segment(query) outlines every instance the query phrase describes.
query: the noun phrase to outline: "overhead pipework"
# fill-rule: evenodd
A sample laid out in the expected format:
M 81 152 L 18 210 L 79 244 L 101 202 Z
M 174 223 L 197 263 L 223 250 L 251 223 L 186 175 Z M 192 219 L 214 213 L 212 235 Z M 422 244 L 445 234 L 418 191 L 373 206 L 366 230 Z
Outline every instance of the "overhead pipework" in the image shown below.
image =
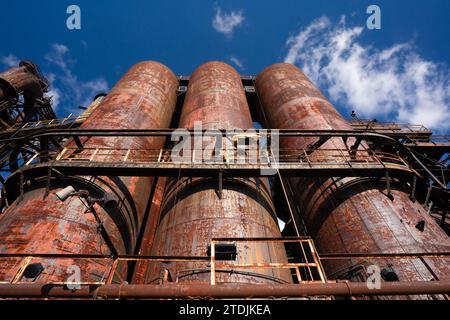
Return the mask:
M 46 254 L 93 254 L 111 256 L 122 254 L 133 254 L 144 217 L 147 213 L 153 178 L 149 177 L 94 176 L 62 175 L 50 169 L 47 175 L 25 182 L 26 186 L 21 196 L 9 205 L 0 217 L 0 252 L 4 254 L 12 253 L 29 254 L 37 253 Z M 169 126 L 175 106 L 178 83 L 176 76 L 166 67 L 156 62 L 142 62 L 135 65 L 124 75 L 107 96 L 103 98 L 82 124 L 80 129 L 130 129 L 165 128 Z M 68 275 L 68 268 L 73 265 L 80 267 L 82 283 L 95 283 L 104 281 L 108 276 L 108 262 L 103 259 L 70 259 L 36 258 L 28 262 L 28 268 L 33 265 L 40 271 L 28 278 L 24 276 L 21 281 L 35 282 L 58 281 L 65 281 Z M 163 147 L 165 138 L 161 137 L 94 137 L 82 139 L 74 137 L 67 144 L 75 154 L 81 154 L 90 148 L 132 148 L 153 150 Z M 21 267 L 21 259 L 9 258 L 2 260 L 0 267 L 0 281 L 13 281 L 14 276 Z M 131 270 L 125 261 L 118 269 L 112 280 L 119 283 L 127 279 L 127 273 Z M 117 157 L 105 155 L 105 160 L 111 162 L 118 161 Z
M 324 177 L 316 179 L 306 178 L 293 178 L 289 180 L 294 193 L 294 200 L 299 208 L 299 213 L 306 222 L 309 231 L 321 253 L 364 253 L 377 252 L 381 253 L 398 252 L 447 252 L 450 247 L 450 240 L 436 222 L 420 204 L 411 200 L 411 192 L 404 181 L 399 181 L 387 172 L 385 178 L 342 178 Z M 256 87 L 265 115 L 271 128 L 317 130 L 352 130 L 351 126 L 326 99 L 301 70 L 291 64 L 279 63 L 267 68 L 257 76 Z M 428 281 L 448 278 L 450 271 L 450 260 L 446 257 L 428 258 L 420 259 L 416 257 L 393 260 L 379 260 L 375 258 L 334 260 L 324 263 L 328 277 L 365 281 L 368 276 L 365 270 L 372 264 L 395 274 L 400 281 Z M 317 149 L 331 163 L 343 155 L 338 150 L 352 150 L 355 156 L 353 160 L 357 163 L 359 150 L 368 150 L 367 144 L 352 138 L 347 140 L 339 138 L 323 139 L 303 137 L 281 138 L 280 147 L 300 150 Z M 313 162 L 316 153 L 311 153 L 308 158 Z M 418 228 L 420 222 L 424 227 Z

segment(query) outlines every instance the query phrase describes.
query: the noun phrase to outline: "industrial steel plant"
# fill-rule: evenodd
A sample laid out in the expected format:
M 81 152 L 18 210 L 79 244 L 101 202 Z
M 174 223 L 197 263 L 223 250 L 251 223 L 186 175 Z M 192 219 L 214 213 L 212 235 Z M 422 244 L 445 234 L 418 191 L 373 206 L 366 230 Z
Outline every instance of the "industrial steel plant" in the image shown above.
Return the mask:
M 420 124 L 387 123 L 359 118 L 357 114 L 344 118 L 299 68 L 287 63 L 278 63 L 267 67 L 256 76 L 242 76 L 228 64 L 214 61 L 199 66 L 191 76 L 176 76 L 168 67 L 153 61 L 140 62 L 129 69 L 109 92 L 96 96 L 82 114 L 58 118 L 48 97 L 49 83 L 33 63 L 25 61 L 0 74 L 0 160 L 2 172 L 0 227 L 0 299 L 219 299 L 230 298 L 431 300 L 446 300 L 450 295 L 449 180 L 450 137 L 436 134 Z

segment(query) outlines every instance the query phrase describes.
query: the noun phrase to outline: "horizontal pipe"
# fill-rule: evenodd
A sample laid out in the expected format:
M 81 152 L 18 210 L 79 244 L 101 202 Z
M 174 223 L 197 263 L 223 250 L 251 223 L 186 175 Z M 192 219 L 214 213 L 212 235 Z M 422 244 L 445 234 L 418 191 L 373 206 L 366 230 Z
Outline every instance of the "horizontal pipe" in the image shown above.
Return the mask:
M 0 253 L 0 259 L 7 258 L 22 258 L 27 257 L 53 259 L 61 258 L 62 259 L 108 259 L 131 260 L 149 260 L 168 261 L 172 260 L 189 261 L 209 261 L 211 257 L 205 256 L 163 256 L 141 255 L 117 255 L 117 256 L 97 254 L 59 254 L 37 253 Z M 444 251 L 446 252 L 398 253 L 321 253 L 319 258 L 323 260 L 328 259 L 368 258 L 392 258 L 415 257 L 433 257 L 450 256 L 450 251 Z M 298 239 L 303 239 L 301 238 L 285 237 L 287 238 L 216 238 L 211 240 L 218 242 L 256 242 L 262 241 L 269 242 L 298 243 Z
M 450 281 L 432 281 L 426 282 L 416 281 L 414 282 L 382 282 L 380 289 L 369 289 L 365 283 L 355 282 L 317 283 L 276 285 L 271 284 L 261 285 L 238 284 L 234 285 L 218 285 L 214 286 L 206 285 L 134 285 L 124 284 L 120 285 L 82 286 L 77 290 L 71 290 L 62 285 L 44 284 L 0 284 L 0 298 L 108 298 L 115 299 L 120 298 L 131 299 L 135 298 L 154 299 L 172 298 L 177 299 L 201 297 L 220 298 L 263 298 L 272 297 L 276 298 L 289 297 L 328 296 L 365 296 L 398 295 L 450 294 Z
M 109 259 L 116 260 L 114 259 L 125 260 L 147 260 L 168 261 L 172 260 L 193 261 L 209 261 L 211 257 L 205 256 L 163 256 L 141 255 L 115 255 L 117 256 L 102 254 L 62 254 L 58 253 L 54 254 L 48 253 L 0 253 L 0 259 L 5 258 L 21 258 L 28 257 L 48 259 L 59 259 L 57 258 L 66 259 Z
M 413 253 L 321 253 L 319 257 L 323 260 L 339 259 L 358 258 L 393 258 L 416 257 L 439 257 L 450 256 L 450 251 L 444 251 L 442 252 L 425 252 L 419 253 L 421 252 Z
M 99 129 L 58 129 L 40 130 L 36 133 L 32 133 L 28 135 L 3 140 L 14 141 L 20 141 L 38 137 L 79 136 L 169 136 L 181 129 L 194 135 L 203 135 L 214 136 L 217 132 L 221 132 L 224 136 L 228 130 L 214 129 L 214 132 L 205 129 L 201 130 L 185 129 L 186 128 L 172 129 L 114 129 L 109 130 Z M 379 138 L 385 139 L 397 144 L 399 142 L 389 136 L 377 133 L 351 130 L 313 130 L 291 129 L 254 129 L 250 129 L 255 133 L 262 132 L 265 134 L 272 134 L 285 137 L 293 137 L 298 136 L 307 137 L 311 136 L 316 137 L 337 137 L 341 136 L 346 137 L 356 137 Z

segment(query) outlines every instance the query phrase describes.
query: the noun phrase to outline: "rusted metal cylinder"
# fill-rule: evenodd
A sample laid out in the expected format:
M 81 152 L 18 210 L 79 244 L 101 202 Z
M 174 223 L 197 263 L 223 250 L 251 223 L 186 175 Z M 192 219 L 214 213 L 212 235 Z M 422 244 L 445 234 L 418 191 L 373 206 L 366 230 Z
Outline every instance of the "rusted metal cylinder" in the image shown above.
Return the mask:
M 4 108 L 6 108 L 9 102 L 18 99 L 19 95 L 23 95 L 24 99 L 24 104 L 25 120 L 32 114 L 32 107 L 34 106 L 36 99 L 42 99 L 44 92 L 46 92 L 48 87 L 48 83 L 38 72 L 37 66 L 30 62 L 22 61 L 19 66 L 10 69 L 4 72 L 0 73 L 0 112 L 5 112 Z M 1 118 L 6 122 L 11 120 L 5 115 L 0 114 Z M 8 125 L 12 125 L 14 123 L 8 123 Z
M 38 75 L 37 68 L 33 63 L 22 61 L 18 67 L 14 67 L 4 72 L 0 73 L 0 102 L 1 102 L 7 99 L 16 98 L 19 94 L 23 94 L 30 99 L 34 99 L 42 97 L 43 93 L 48 88 L 48 83 L 41 77 Z
M 0 217 L 0 253 L 43 253 L 112 254 L 133 254 L 143 218 L 147 210 L 152 183 L 152 177 L 60 177 L 52 172 L 49 189 L 46 191 L 47 177 L 32 182 L 26 187 L 23 199 L 17 199 Z M 142 62 L 132 67 L 93 111 L 80 127 L 84 129 L 144 129 L 165 128 L 169 126 L 176 102 L 177 78 L 168 68 L 156 62 Z M 35 279 L 28 278 L 21 281 L 65 281 L 68 275 L 68 266 L 75 265 L 81 269 L 81 282 L 103 282 L 108 276 L 108 263 L 102 260 L 88 260 L 32 259 L 29 263 L 40 263 L 43 267 L 42 274 Z M 164 141 L 162 137 L 91 137 L 80 141 L 83 145 L 82 150 L 70 150 L 77 145 L 71 140 L 67 146 L 69 152 L 80 155 L 89 148 L 138 149 L 152 150 L 162 148 Z M 0 264 L 0 281 L 11 281 L 20 267 L 20 259 L 11 259 Z M 104 161 L 123 161 L 123 157 L 114 152 L 112 156 L 105 156 Z M 56 193 L 71 186 L 73 192 L 60 199 Z M 127 266 L 119 266 L 119 276 L 125 279 Z M 83 193 L 89 197 L 82 197 Z
M 161 216 L 151 255 L 165 256 L 206 256 L 208 247 L 213 238 L 228 238 L 281 237 L 268 184 L 266 179 L 224 179 L 222 197 L 218 196 L 219 179 L 190 179 L 172 180 L 168 182 L 162 206 Z M 239 74 L 230 66 L 220 62 L 208 62 L 197 68 L 191 77 L 181 115 L 179 128 L 194 129 L 195 122 L 201 121 L 203 129 L 251 129 L 253 125 L 243 86 Z M 147 283 L 154 283 L 161 280 L 161 274 L 167 269 L 170 273 L 172 280 L 187 283 L 210 282 L 209 265 L 203 262 L 173 262 L 156 265 L 151 269 L 147 277 Z M 248 283 L 288 283 L 293 281 L 289 271 L 280 269 L 222 270 L 218 267 L 215 281 L 223 283 L 243 282 Z M 283 245 L 278 243 L 252 243 L 236 243 L 238 263 L 287 262 L 287 256 Z
M 444 252 L 450 250 L 450 240 L 434 220 L 419 203 L 411 201 L 402 183 L 392 185 L 391 198 L 387 195 L 385 182 L 379 182 L 369 179 L 348 178 L 340 179 L 332 177 L 316 179 L 290 179 L 290 183 L 294 190 L 297 203 L 320 252 L 332 253 L 373 252 L 389 253 L 428 252 Z M 279 63 L 266 68 L 256 79 L 256 88 L 267 119 L 271 128 L 318 130 L 352 130 L 347 122 L 327 100 L 301 70 L 291 64 Z M 330 278 L 344 277 L 364 280 L 364 272 L 358 275 L 358 271 L 374 263 L 382 269 L 392 267 L 397 274 L 400 281 L 427 281 L 434 278 L 444 279 L 450 277 L 450 262 L 448 258 L 408 258 L 391 260 L 361 259 L 328 262 L 323 264 Z M 318 138 L 293 137 L 280 139 L 280 148 L 303 150 Z M 341 138 L 332 138 L 320 147 L 320 149 L 345 149 L 346 145 Z M 426 227 L 422 232 L 415 227 L 419 221 L 424 221 Z M 325 159 L 332 159 L 335 154 L 324 154 Z M 314 161 L 314 152 L 310 155 Z

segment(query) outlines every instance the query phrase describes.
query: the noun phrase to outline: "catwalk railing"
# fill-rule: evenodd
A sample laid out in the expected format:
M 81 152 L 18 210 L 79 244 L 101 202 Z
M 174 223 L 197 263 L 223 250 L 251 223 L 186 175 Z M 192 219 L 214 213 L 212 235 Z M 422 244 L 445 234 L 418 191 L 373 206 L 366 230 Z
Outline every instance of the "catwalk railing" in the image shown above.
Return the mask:
M 448 193 L 449 170 L 446 166 L 424 164 L 416 154 L 395 139 L 375 133 L 363 133 L 351 131 L 297 130 L 256 130 L 249 134 L 248 138 L 258 137 L 264 142 L 271 141 L 275 138 L 284 139 L 308 138 L 313 142 L 304 149 L 278 149 L 257 150 L 261 145 L 229 148 L 225 145 L 211 154 L 211 159 L 204 159 L 204 150 L 185 149 L 177 158 L 170 149 L 147 150 L 103 148 L 92 148 L 81 143 L 91 137 L 112 137 L 119 139 L 131 136 L 170 138 L 175 129 L 143 130 L 97 130 L 65 129 L 31 133 L 27 136 L 13 137 L 0 141 L 9 145 L 23 145 L 36 138 L 45 146 L 53 139 L 72 139 L 73 143 L 66 147 L 52 149 L 35 147 L 33 152 L 29 153 L 21 167 L 14 171 L 3 184 L 3 199 L 7 199 L 11 204 L 24 190 L 23 183 L 39 177 L 80 175 L 103 176 L 173 176 L 252 177 L 279 174 L 284 176 L 357 177 L 384 178 L 389 189 L 391 178 L 398 178 L 405 183 L 409 182 L 413 198 L 419 183 L 429 183 L 432 188 Z M 196 136 L 217 136 L 217 131 L 213 134 L 206 131 L 185 130 L 185 134 Z M 246 134 L 238 133 L 230 135 L 225 130 L 218 133 L 233 142 L 237 136 L 244 139 Z M 326 141 L 343 141 L 345 147 L 331 149 L 325 146 Z M 383 145 L 385 149 L 366 147 L 372 145 Z
M 112 137 L 119 139 L 131 136 L 170 138 L 176 129 L 142 130 L 116 130 L 57 129 L 34 132 L 27 135 L 0 139 L 0 143 L 14 149 L 24 145 L 32 146 L 32 149 L 3 184 L 1 208 L 6 207 L 25 193 L 29 183 L 37 179 L 46 179 L 49 187 L 51 180 L 63 176 L 190 176 L 219 178 L 219 193 L 222 179 L 232 177 L 251 177 L 275 175 L 305 177 L 360 177 L 382 179 L 386 184 L 387 191 L 390 192 L 391 182 L 400 183 L 411 190 L 411 197 L 424 196 L 424 206 L 428 207 L 433 202 L 432 210 L 439 210 L 440 219 L 445 222 L 448 208 L 440 204 L 441 200 L 449 198 L 450 171 L 448 165 L 423 159 L 416 153 L 396 139 L 375 133 L 347 131 L 313 130 L 254 130 L 248 137 L 254 138 L 255 134 L 264 141 L 269 141 L 275 137 L 281 139 L 308 139 L 313 142 L 304 149 L 298 150 L 281 149 L 274 153 L 269 147 L 266 152 L 259 152 L 258 147 L 230 148 L 222 147 L 206 161 L 199 156 L 205 151 L 191 149 L 183 156 L 176 158 L 170 149 L 147 150 L 103 148 L 93 148 L 81 143 L 91 137 Z M 47 146 L 53 140 L 70 140 L 74 142 L 66 147 L 55 145 L 52 149 Z M 193 136 L 207 136 L 212 134 L 205 131 L 184 130 L 186 134 Z M 245 138 L 245 134 L 239 133 L 229 136 L 225 130 L 218 133 L 233 142 L 235 137 Z M 333 145 L 335 141 L 346 147 L 330 149 L 324 145 Z M 32 141 L 39 141 L 38 146 Z M 325 143 L 333 140 L 333 144 Z M 417 189 L 422 190 L 417 195 Z
M 94 169 L 96 175 L 112 174 L 121 175 L 157 175 L 161 176 L 177 174 L 186 175 L 204 175 L 217 174 L 218 169 L 234 175 L 255 176 L 264 175 L 263 171 L 277 169 L 288 175 L 300 176 L 311 174 L 315 175 L 350 176 L 370 174 L 375 176 L 384 175 L 386 170 L 416 173 L 412 167 L 401 157 L 391 153 L 360 150 L 356 152 L 346 149 L 338 149 L 294 150 L 280 149 L 276 156 L 269 152 L 258 154 L 258 150 L 246 149 L 238 150 L 226 150 L 222 149 L 208 160 L 204 159 L 203 149 L 189 149 L 189 155 L 174 155 L 171 149 L 161 149 L 151 150 L 99 148 L 88 148 L 66 147 L 61 152 L 52 154 L 37 152 L 28 160 L 22 170 L 27 170 L 27 168 L 48 166 L 66 173 L 92 174 Z M 40 157 L 49 157 L 55 159 L 44 163 L 39 163 Z
M 0 284 L 20 284 L 41 283 L 39 276 L 45 274 L 45 266 L 40 274 L 32 279 L 22 281 L 27 269 L 33 264 L 46 264 L 50 261 L 70 261 L 70 265 L 77 265 L 77 261 L 87 260 L 91 262 L 102 262 L 106 264 L 105 273 L 99 281 L 76 281 L 72 279 L 64 281 L 50 281 L 54 285 L 100 285 L 126 282 L 117 271 L 123 263 L 142 261 L 147 262 L 149 267 L 153 263 L 163 262 L 166 267 L 161 273 L 159 284 L 171 282 L 178 283 L 185 270 L 171 276 L 169 270 L 171 262 L 205 262 L 205 268 L 202 272 L 210 273 L 210 285 L 218 285 L 216 277 L 217 273 L 238 273 L 251 269 L 256 277 L 258 270 L 271 269 L 289 269 L 295 277 L 296 283 L 326 283 L 326 276 L 313 242 L 309 237 L 287 238 L 220 238 L 212 239 L 210 243 L 211 250 L 209 255 L 201 256 L 126 256 L 120 255 L 116 256 L 96 254 L 58 254 L 0 253 L 0 265 L 8 259 L 8 264 L 13 266 L 7 276 L 0 274 Z M 261 243 L 269 245 L 277 243 L 282 245 L 289 243 L 295 249 L 298 262 L 258 261 L 243 263 L 240 258 L 250 255 L 246 251 L 251 251 L 253 246 Z M 235 244 L 238 253 L 234 260 L 221 261 L 216 255 L 216 245 L 225 243 Z
M 60 151 L 63 147 L 60 142 L 72 137 L 80 145 L 80 138 L 96 136 L 113 137 L 140 136 L 159 136 L 169 137 L 175 129 L 145 130 L 89 130 L 73 129 L 70 125 L 82 123 L 87 115 L 80 117 L 70 117 L 60 120 L 53 120 L 27 124 L 15 131 L 7 131 L 0 134 L 0 141 L 2 161 L 2 171 L 7 171 L 10 167 L 12 172 L 19 168 L 21 164 L 26 162 L 38 152 L 41 159 L 52 160 L 42 157 L 47 151 L 50 155 L 50 150 Z M 430 140 L 419 144 L 415 142 L 401 142 L 395 134 L 391 138 L 391 133 L 381 134 L 375 132 L 359 131 L 306 130 L 256 130 L 257 135 L 261 131 L 265 131 L 265 135 L 276 134 L 280 137 L 287 137 L 318 138 L 317 142 L 313 144 L 303 151 L 309 153 L 320 148 L 324 143 L 332 138 L 342 138 L 346 144 L 350 141 L 356 141 L 355 145 L 346 146 L 354 152 L 360 150 L 364 140 L 370 148 L 368 151 L 375 152 L 375 150 L 381 154 L 393 154 L 396 158 L 396 153 L 401 152 L 400 157 L 408 161 L 411 167 L 433 181 L 435 186 L 446 189 L 447 181 L 443 175 L 448 174 L 449 169 L 442 165 L 431 167 L 422 163 L 423 159 L 412 147 L 426 149 L 428 153 L 445 154 L 446 151 L 450 151 L 450 138 L 446 136 L 439 136 L 437 141 Z M 16 154 L 25 151 L 22 163 Z M 17 157 L 11 157 L 12 153 Z M 138 150 L 130 152 L 141 152 Z M 340 153 L 341 150 L 334 150 Z M 64 127 L 65 123 L 69 127 Z M 54 124 L 55 128 L 51 129 Z
M 295 156 L 301 157 L 303 152 L 306 158 L 313 152 L 329 153 L 330 157 L 339 158 L 344 158 L 348 156 L 350 160 L 357 160 L 361 153 L 376 155 L 373 149 L 364 148 L 361 142 L 368 141 L 379 144 L 386 143 L 397 147 L 397 151 L 408 151 L 405 147 L 399 146 L 397 141 L 388 137 L 382 135 L 371 133 L 357 133 L 350 131 L 333 131 L 319 130 L 315 131 L 305 130 L 261 130 L 265 136 L 276 135 L 281 138 L 285 137 L 318 139 L 318 141 L 312 144 L 303 150 L 280 150 L 280 157 L 284 157 L 290 161 Z M 164 136 L 169 137 L 175 130 L 171 129 L 151 130 L 69 130 L 50 130 L 21 137 L 11 137 L 0 141 L 1 142 L 13 145 L 19 145 L 27 143 L 33 139 L 50 139 L 58 137 L 74 138 L 77 143 L 78 149 L 89 150 L 80 143 L 80 137 L 90 137 L 97 136 L 110 137 L 143 136 Z M 349 145 L 344 149 L 332 149 L 324 150 L 321 146 L 331 138 L 342 138 L 346 144 L 348 140 L 356 141 L 354 145 Z M 393 152 L 387 152 L 379 151 L 378 155 L 386 155 L 391 154 L 390 158 L 402 158 Z M 146 157 L 144 150 L 131 150 L 130 152 L 137 153 Z M 128 152 L 131 149 L 111 150 L 116 153 L 124 151 Z M 39 155 L 43 155 L 47 150 L 39 150 Z M 228 150 L 224 150 L 223 154 L 226 158 Z M 257 130 L 254 134 L 259 135 L 261 131 Z M 154 153 L 154 149 L 149 151 Z M 249 154 L 253 151 L 249 149 Z M 280 158 L 281 163 L 284 158 Z M 168 150 L 162 150 L 163 153 Z M 195 154 L 195 149 L 192 154 Z
M 210 241 L 211 250 L 209 255 L 195 257 L 147 256 L 120 256 L 68 254 L 14 254 L 0 253 L 0 261 L 7 259 L 17 259 L 9 279 L 0 279 L 0 298 L 49 298 L 53 297 L 107 299 L 128 298 L 210 298 L 275 298 L 329 296 L 364 296 L 442 294 L 445 300 L 450 292 L 450 282 L 435 276 L 433 281 L 397 282 L 383 281 L 378 288 L 369 287 L 366 282 L 331 281 L 327 279 L 322 266 L 323 261 L 339 259 L 364 259 L 371 258 L 395 260 L 393 259 L 417 258 L 423 261 L 430 257 L 450 257 L 450 252 L 394 253 L 355 253 L 351 254 L 341 253 L 318 254 L 311 239 L 307 237 L 297 238 L 217 238 Z M 178 281 L 178 274 L 173 279 L 167 269 L 162 270 L 158 284 L 147 284 L 141 285 L 127 284 L 117 271 L 121 263 L 128 263 L 136 261 L 145 261 L 149 264 L 163 262 L 168 269 L 171 262 L 205 262 L 211 277 L 210 283 L 184 285 Z M 300 262 L 268 262 L 240 263 L 238 258 L 234 261 L 217 261 L 215 248 L 217 244 L 227 243 L 244 244 L 241 249 L 252 243 L 288 243 L 298 245 L 297 250 Z M 37 278 L 23 280 L 24 274 L 31 263 L 42 262 L 47 259 L 51 261 L 60 260 L 70 260 L 73 265 L 79 260 L 102 261 L 108 263 L 101 281 L 77 281 L 69 275 L 61 281 L 47 281 Z M 237 272 L 241 269 L 293 269 L 297 280 L 295 284 L 276 283 L 272 284 L 229 284 L 216 282 L 216 273 L 219 268 L 223 272 Z
M 402 132 L 406 134 L 413 134 L 430 136 L 433 132 L 423 125 L 405 124 L 393 122 L 380 122 L 372 120 L 362 119 L 352 119 L 348 120 L 350 124 L 354 129 L 359 130 L 375 131 L 380 133 L 384 132 L 385 133 Z

